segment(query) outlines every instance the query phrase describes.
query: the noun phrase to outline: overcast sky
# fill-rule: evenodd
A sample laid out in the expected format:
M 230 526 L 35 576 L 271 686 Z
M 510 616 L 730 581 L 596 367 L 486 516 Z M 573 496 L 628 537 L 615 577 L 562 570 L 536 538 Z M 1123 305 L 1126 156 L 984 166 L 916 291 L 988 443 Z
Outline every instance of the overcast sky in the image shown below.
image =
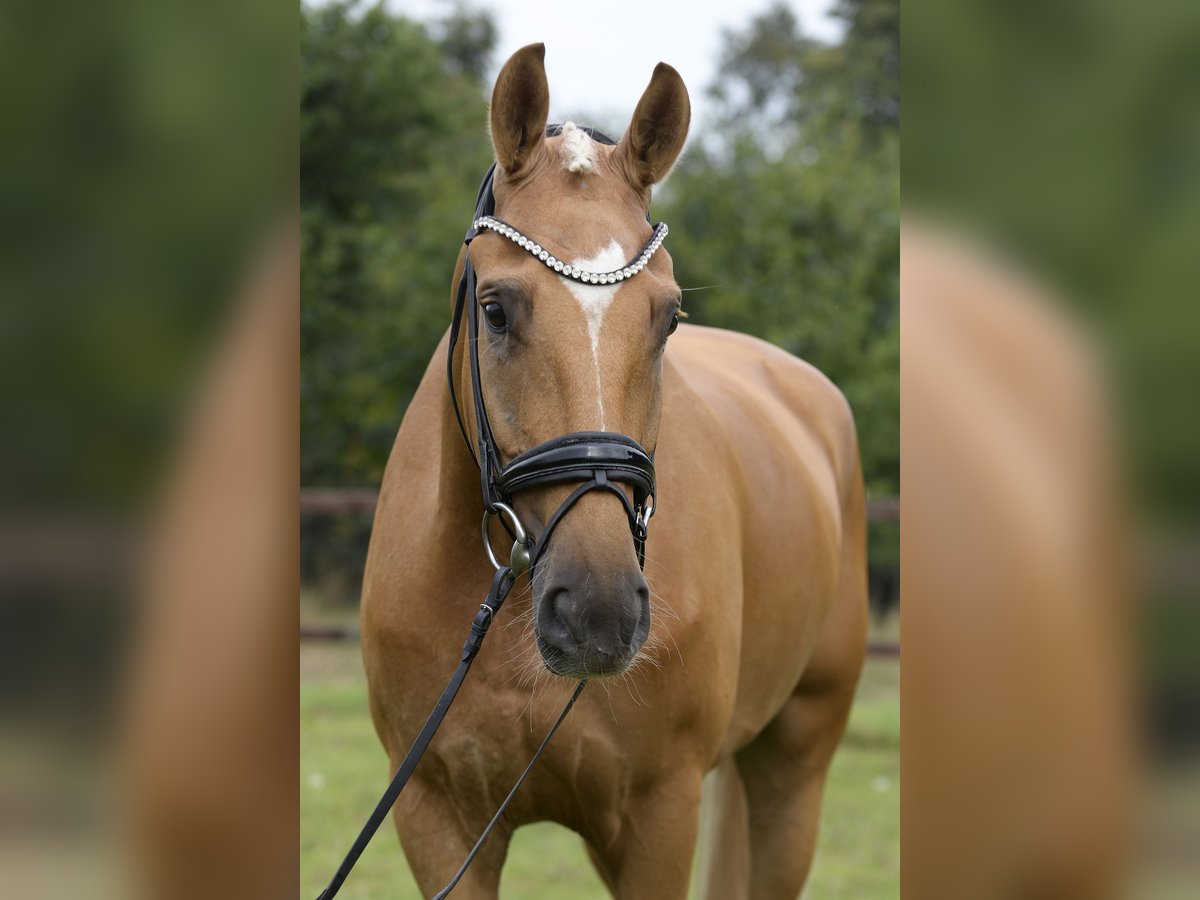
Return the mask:
M 749 0 L 739 3 L 728 0 L 613 0 L 575 3 L 549 0 L 475 0 L 474 5 L 491 11 L 499 27 L 499 43 L 493 58 L 492 77 L 512 52 L 529 43 L 544 41 L 551 98 L 551 121 L 578 120 L 608 125 L 618 132 L 624 128 L 658 61 L 668 62 L 678 70 L 687 84 L 693 105 L 693 135 L 710 108 L 705 90 L 715 76 L 723 28 L 742 28 L 774 0 Z M 831 41 L 840 34 L 841 22 L 828 16 L 834 0 L 787 0 L 806 34 Z M 389 10 L 425 21 L 441 16 L 452 5 L 446 0 L 388 0 Z

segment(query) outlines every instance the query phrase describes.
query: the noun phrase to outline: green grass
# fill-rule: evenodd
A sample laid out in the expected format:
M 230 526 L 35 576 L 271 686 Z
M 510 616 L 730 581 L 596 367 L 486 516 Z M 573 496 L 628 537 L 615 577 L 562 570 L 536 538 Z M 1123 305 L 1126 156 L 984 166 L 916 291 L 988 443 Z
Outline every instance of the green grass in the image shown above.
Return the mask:
M 300 859 L 301 897 L 317 896 L 385 787 L 387 764 L 368 715 L 366 691 L 357 644 L 304 644 L 301 653 L 301 806 Z M 884 659 L 868 661 L 846 736 L 834 760 L 825 795 L 820 841 L 805 897 L 817 899 L 834 898 L 877 900 L 899 897 L 899 662 Z M 501 897 L 517 900 L 600 900 L 609 896 L 591 867 L 579 838 L 558 825 L 542 824 L 521 828 L 514 837 L 501 882 Z M 420 898 L 389 820 L 366 851 L 339 896 L 344 898 L 403 900 Z
M 882 900 L 900 897 L 900 742 L 899 661 L 890 659 L 871 660 L 867 662 L 847 731 L 834 758 L 823 803 L 821 831 L 806 896 L 818 900 L 825 898 L 865 898 Z

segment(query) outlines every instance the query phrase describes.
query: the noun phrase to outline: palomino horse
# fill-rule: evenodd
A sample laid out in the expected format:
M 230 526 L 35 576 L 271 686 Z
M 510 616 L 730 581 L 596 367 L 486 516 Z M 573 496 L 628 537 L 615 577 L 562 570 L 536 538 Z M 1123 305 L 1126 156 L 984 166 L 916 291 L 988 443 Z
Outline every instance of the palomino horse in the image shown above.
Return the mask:
M 395 824 L 414 875 L 427 896 L 448 881 L 549 727 L 577 678 L 594 678 L 455 893 L 460 897 L 495 897 L 510 836 L 522 824 L 549 819 L 580 833 L 603 881 L 619 898 L 685 898 L 699 833 L 702 783 L 709 772 L 714 846 L 705 880 L 710 897 L 795 898 L 811 863 L 825 773 L 845 724 L 864 655 L 866 610 L 864 495 L 852 415 L 841 393 L 814 368 L 757 339 L 707 328 L 677 326 L 681 295 L 664 249 L 622 281 L 596 284 L 569 279 L 502 234 L 481 229 L 469 247 L 477 288 L 479 386 L 501 464 L 554 437 L 583 431 L 623 434 L 654 454 L 661 505 L 649 530 L 643 576 L 620 490 L 587 492 L 558 522 L 547 552 L 515 589 L 458 700 L 394 810 Z M 463 439 L 453 398 L 472 400 L 471 341 L 458 341 L 446 376 L 447 338 L 432 361 L 400 429 L 384 478 L 366 570 L 362 610 L 363 649 L 375 724 L 395 768 L 459 658 L 464 633 L 493 575 L 478 538 L 481 505 L 477 422 L 465 413 Z M 628 267 L 653 234 L 647 220 L 651 187 L 665 177 L 683 146 L 690 117 L 689 97 L 677 71 L 660 63 L 621 142 L 610 147 L 569 123 L 547 138 L 549 99 L 541 44 L 517 51 L 499 74 L 490 109 L 496 213 L 567 265 L 601 274 Z M 570 485 L 544 485 L 516 496 L 515 511 L 532 535 L 540 534 L 570 492 Z

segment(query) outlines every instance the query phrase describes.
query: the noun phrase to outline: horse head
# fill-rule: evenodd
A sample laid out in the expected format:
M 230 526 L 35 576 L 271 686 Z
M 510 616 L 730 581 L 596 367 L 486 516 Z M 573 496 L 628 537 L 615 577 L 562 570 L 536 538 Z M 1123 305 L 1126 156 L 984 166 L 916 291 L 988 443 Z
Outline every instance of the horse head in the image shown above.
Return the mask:
M 622 139 L 613 146 L 569 122 L 547 135 L 549 99 L 542 44 L 527 46 L 512 56 L 497 77 L 490 110 L 490 130 L 497 164 L 494 176 L 495 217 L 530 237 L 528 244 L 482 228 L 469 246 L 477 290 L 464 302 L 477 304 L 479 387 L 501 466 L 549 439 L 581 432 L 608 432 L 630 437 L 649 452 L 657 445 L 663 389 L 663 352 L 678 321 L 681 297 L 667 252 L 658 248 L 648 218 L 651 187 L 665 177 L 682 149 L 690 118 L 688 93 L 676 70 L 659 63 Z M 553 539 L 532 572 L 534 625 L 541 657 L 553 673 L 574 678 L 613 675 L 626 671 L 648 636 L 650 620 L 649 589 L 640 568 L 625 505 L 608 490 L 585 493 L 554 526 Z M 543 532 L 572 490 L 569 484 L 544 484 L 513 497 L 516 513 L 534 535 Z M 620 280 L 581 281 L 570 273 L 612 273 L 626 268 Z M 466 353 L 457 363 L 459 385 L 470 384 Z M 648 241 L 657 251 L 631 270 Z

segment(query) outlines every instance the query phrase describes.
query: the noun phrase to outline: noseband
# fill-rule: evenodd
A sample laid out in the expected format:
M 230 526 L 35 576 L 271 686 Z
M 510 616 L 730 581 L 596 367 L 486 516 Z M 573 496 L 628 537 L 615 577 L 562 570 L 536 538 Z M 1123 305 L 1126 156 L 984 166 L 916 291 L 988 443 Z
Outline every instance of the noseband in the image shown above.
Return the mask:
M 604 489 L 620 498 L 628 517 L 639 565 L 643 566 L 647 524 L 655 509 L 656 485 L 653 458 L 634 438 L 610 432 L 575 432 L 559 436 L 525 451 L 503 466 L 487 415 L 482 391 L 478 354 L 478 309 L 475 272 L 468 249 L 481 228 L 498 232 L 530 252 L 556 272 L 585 284 L 610 284 L 630 278 L 642 270 L 667 233 L 666 223 L 658 223 L 650 240 L 628 265 L 608 273 L 590 273 L 562 263 L 525 235 L 495 217 L 494 163 L 480 187 L 473 224 L 464 239 L 468 250 L 457 292 L 447 357 L 447 371 L 451 400 L 461 433 L 480 470 L 484 511 L 482 525 L 484 548 L 497 571 L 485 599 L 476 614 L 455 671 L 378 803 L 318 900 L 332 900 L 406 784 L 444 718 L 477 655 L 493 619 L 519 575 L 537 564 L 560 520 L 585 493 Z M 513 508 L 512 499 L 520 491 L 561 484 L 577 485 L 549 519 L 536 541 L 527 533 Z M 444 899 L 460 880 L 587 683 L 581 679 L 536 752 L 450 882 L 433 899 Z M 470 375 L 477 439 L 473 448 L 461 415 L 454 387 L 453 357 L 465 309 L 469 338 Z M 508 565 L 500 563 L 491 548 L 488 526 L 491 517 L 498 516 L 514 540 Z M 594 140 L 611 145 L 616 143 L 599 132 L 583 128 Z M 553 125 L 546 130 L 549 137 L 561 133 L 561 126 Z M 632 489 L 632 503 L 622 486 Z
M 447 355 L 447 374 L 451 400 L 461 433 L 480 470 L 484 512 L 482 529 L 486 553 L 496 569 L 502 568 L 491 547 L 488 531 L 489 519 L 498 515 L 514 540 L 508 565 L 515 577 L 535 565 L 544 553 L 554 529 L 573 505 L 585 494 L 600 489 L 616 495 L 625 507 L 639 565 L 643 567 L 648 523 L 655 509 L 656 485 L 653 457 L 632 437 L 612 432 L 575 432 L 557 436 L 522 453 L 504 466 L 494 437 L 483 397 L 478 352 L 479 306 L 476 300 L 476 273 L 470 257 L 470 244 L 482 230 L 490 230 L 515 242 L 561 276 L 586 284 L 615 284 L 639 274 L 662 243 L 669 229 L 660 222 L 639 254 L 625 266 L 607 273 L 587 272 L 557 259 L 536 241 L 495 216 L 494 182 L 495 163 L 486 174 L 478 194 L 473 224 L 464 237 L 467 251 L 457 293 Z M 527 533 L 513 507 L 514 494 L 528 489 L 560 484 L 578 485 L 549 519 L 536 540 Z M 474 447 L 465 426 L 454 387 L 454 355 L 465 310 L 467 320 L 469 365 L 476 435 Z M 594 140 L 611 145 L 616 142 L 591 129 L 584 129 Z M 559 134 L 562 126 L 552 125 L 547 130 L 548 136 Z M 632 502 L 621 485 L 631 487 Z

